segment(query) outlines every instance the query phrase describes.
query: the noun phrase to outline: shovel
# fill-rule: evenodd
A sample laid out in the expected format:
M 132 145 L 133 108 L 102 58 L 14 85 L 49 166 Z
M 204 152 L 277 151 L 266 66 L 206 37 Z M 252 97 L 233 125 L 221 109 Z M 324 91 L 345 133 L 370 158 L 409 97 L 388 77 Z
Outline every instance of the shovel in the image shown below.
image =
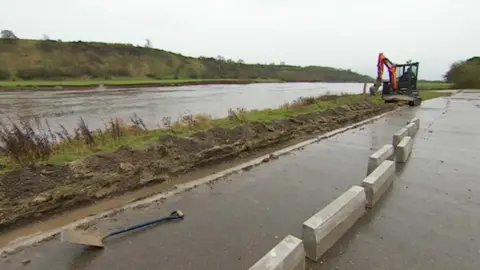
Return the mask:
M 61 233 L 62 240 L 72 243 L 101 248 L 105 247 L 103 241 L 107 238 L 116 235 L 148 226 L 160 223 L 164 221 L 170 221 L 184 218 L 184 214 L 180 211 L 176 210 L 168 216 L 135 225 L 112 232 L 106 235 L 101 236 L 90 232 L 75 230 L 66 231 Z

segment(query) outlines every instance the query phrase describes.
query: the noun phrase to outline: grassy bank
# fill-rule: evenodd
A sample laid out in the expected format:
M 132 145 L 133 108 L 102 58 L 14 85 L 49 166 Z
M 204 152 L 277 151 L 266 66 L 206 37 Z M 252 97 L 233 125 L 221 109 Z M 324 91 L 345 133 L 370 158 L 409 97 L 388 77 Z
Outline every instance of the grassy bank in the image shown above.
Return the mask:
M 184 115 L 176 120 L 166 117 L 160 120 L 165 128 L 152 130 L 147 129 L 140 118 L 135 117 L 131 119 L 131 123 L 125 123 L 118 119 L 111 119 L 104 130 L 89 130 L 86 123 L 80 119 L 78 127 L 73 133 L 69 133 L 65 130 L 61 132 L 52 132 L 47 124 L 35 123 L 24 123 L 20 126 L 9 126 L 5 123 L 1 124 L 0 140 L 5 146 L 3 150 L 4 155 L 0 160 L 0 170 L 5 172 L 18 167 L 42 161 L 49 163 L 57 164 L 80 159 L 98 152 L 112 152 L 122 146 L 138 147 L 157 140 L 161 135 L 168 134 L 179 136 L 185 136 L 214 127 L 231 128 L 250 122 L 270 122 L 274 120 L 290 118 L 303 114 L 335 108 L 364 99 L 370 100 L 376 103 L 382 103 L 381 97 L 374 97 L 359 95 L 344 94 L 339 96 L 333 95 L 327 95 L 316 97 L 302 97 L 290 103 L 286 103 L 277 108 L 247 111 L 241 108 L 228 111 L 228 117 L 215 119 L 206 114 Z M 424 100 L 443 96 L 449 94 L 430 91 L 422 91 L 422 96 Z
M 372 81 L 373 78 L 345 69 L 320 66 L 311 66 L 303 67 L 290 65 L 283 63 L 246 63 L 240 59 L 229 59 L 223 56 L 211 57 L 191 57 L 146 46 L 142 47 L 129 44 L 117 44 L 98 42 L 85 42 L 81 41 L 69 42 L 50 40 L 38 40 L 16 39 L 9 42 L 0 42 L 0 79 L 5 81 L 14 80 L 34 81 L 39 80 L 75 80 L 80 78 L 88 80 L 94 79 L 131 78 L 139 78 L 160 80 L 221 79 L 262 79 L 269 78 L 284 81 L 318 81 L 341 82 L 359 82 Z
M 0 81 L 0 89 L 33 88 L 53 88 L 58 87 L 75 89 L 76 88 L 94 88 L 102 85 L 106 87 L 131 87 L 154 86 L 162 87 L 163 86 L 201 85 L 204 84 L 238 84 L 257 83 L 280 82 L 279 80 L 273 79 L 188 79 L 168 80 L 140 79 L 116 78 L 117 79 L 103 80 L 73 80 L 51 81 L 38 80 L 30 81 Z

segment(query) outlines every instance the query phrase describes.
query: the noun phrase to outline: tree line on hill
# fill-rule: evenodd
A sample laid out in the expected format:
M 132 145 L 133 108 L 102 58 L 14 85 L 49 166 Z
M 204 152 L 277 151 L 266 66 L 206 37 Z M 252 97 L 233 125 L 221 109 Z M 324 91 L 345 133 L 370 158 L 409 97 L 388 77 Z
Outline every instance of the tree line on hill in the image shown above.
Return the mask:
M 145 46 L 135 46 L 131 44 L 116 44 L 96 42 L 63 42 L 59 40 L 52 40 L 45 34 L 41 40 L 31 40 L 19 39 L 12 30 L 1 30 L 0 35 L 0 80 L 44 80 L 89 79 L 136 78 L 165 79 L 275 79 L 285 81 L 350 82 L 373 82 L 374 78 L 345 69 L 320 66 L 312 66 L 302 67 L 283 64 L 247 64 L 242 60 L 235 61 L 221 56 L 193 58 L 170 52 L 153 48 L 151 40 L 147 39 Z M 480 57 L 473 57 L 466 60 L 455 62 L 445 74 L 443 79 L 458 88 L 480 88 Z

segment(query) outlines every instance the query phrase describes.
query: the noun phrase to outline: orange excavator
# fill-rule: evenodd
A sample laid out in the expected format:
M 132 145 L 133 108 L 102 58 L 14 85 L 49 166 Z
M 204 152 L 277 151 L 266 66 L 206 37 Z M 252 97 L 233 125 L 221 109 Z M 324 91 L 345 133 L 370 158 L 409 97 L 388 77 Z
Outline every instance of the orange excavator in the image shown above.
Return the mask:
M 418 62 L 413 62 L 409 61 L 404 64 L 395 64 L 388 59 L 383 53 L 380 53 L 378 57 L 377 68 L 377 77 L 375 83 L 370 89 L 370 95 L 376 95 L 381 85 L 382 87 L 382 98 L 386 103 L 406 101 L 411 106 L 416 106 L 420 105 L 422 100 L 419 94 L 417 87 L 418 70 L 419 64 Z M 389 80 L 385 81 L 383 79 L 384 66 L 386 67 L 389 74 Z

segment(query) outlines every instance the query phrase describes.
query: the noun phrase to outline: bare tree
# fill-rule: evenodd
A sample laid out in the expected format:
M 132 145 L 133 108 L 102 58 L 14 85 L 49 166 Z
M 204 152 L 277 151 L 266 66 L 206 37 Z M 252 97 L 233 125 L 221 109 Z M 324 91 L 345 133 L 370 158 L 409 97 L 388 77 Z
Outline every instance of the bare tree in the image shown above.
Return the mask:
M 236 62 L 239 64 L 244 64 L 245 63 L 244 60 L 240 59 Z
M 47 34 L 43 34 L 42 39 L 45 40 L 50 40 L 50 38 Z
M 145 47 L 149 48 L 153 48 L 151 47 L 153 46 L 151 40 L 147 38 L 146 40 Z

